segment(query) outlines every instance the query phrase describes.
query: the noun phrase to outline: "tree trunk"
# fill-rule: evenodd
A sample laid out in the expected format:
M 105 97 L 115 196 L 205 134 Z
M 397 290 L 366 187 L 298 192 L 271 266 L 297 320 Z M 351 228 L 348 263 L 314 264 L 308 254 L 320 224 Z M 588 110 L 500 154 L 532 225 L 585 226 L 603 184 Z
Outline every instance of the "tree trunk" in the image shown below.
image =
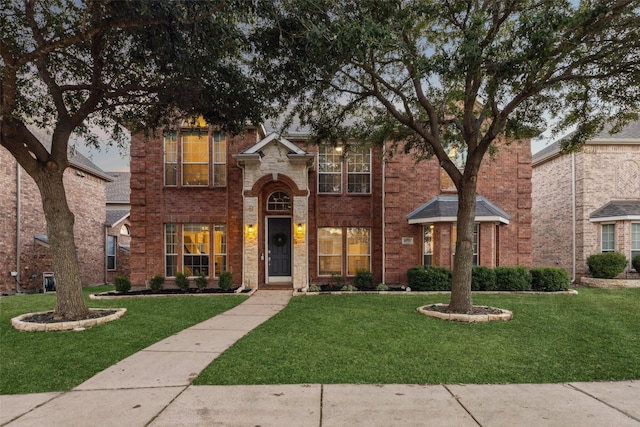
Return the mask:
M 469 313 L 472 309 L 471 277 L 473 262 L 473 242 L 475 222 L 476 198 L 476 180 L 473 178 L 469 180 L 464 180 L 458 191 L 457 235 L 456 248 L 453 269 L 453 277 L 450 301 L 449 306 L 449 310 L 456 313 Z
M 57 303 L 55 311 L 55 318 L 61 320 L 77 320 L 85 317 L 88 311 L 83 295 L 73 229 L 74 223 L 74 215 L 69 208 L 66 197 L 63 179 L 64 170 L 60 171 L 56 166 L 41 171 L 35 179 L 41 194 L 44 212 L 47 225 L 47 231 L 56 283 L 56 289 Z

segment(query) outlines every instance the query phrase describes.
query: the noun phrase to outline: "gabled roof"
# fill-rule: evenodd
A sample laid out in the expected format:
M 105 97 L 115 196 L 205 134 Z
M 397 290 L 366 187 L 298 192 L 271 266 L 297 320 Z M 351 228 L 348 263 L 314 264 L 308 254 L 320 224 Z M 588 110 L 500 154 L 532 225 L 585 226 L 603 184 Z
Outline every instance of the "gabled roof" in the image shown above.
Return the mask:
M 439 196 L 432 199 L 406 216 L 409 224 L 419 224 L 439 222 L 456 222 L 458 209 L 458 196 Z M 482 196 L 476 196 L 476 211 L 475 222 L 500 222 L 508 225 L 511 218 L 509 215 Z
M 112 227 L 130 216 L 130 210 L 106 210 L 106 219 L 105 226 Z
M 597 135 L 586 142 L 585 145 L 606 144 L 640 144 L 640 119 L 627 124 L 619 133 L 611 134 L 609 133 L 611 126 L 606 127 Z M 532 160 L 533 166 L 545 160 L 561 155 L 561 147 L 562 141 L 572 136 L 573 132 L 558 140 L 541 150 L 533 154 Z
M 106 203 L 130 203 L 130 182 L 131 172 L 105 172 L 114 180 L 106 184 Z
M 600 208 L 593 212 L 590 216 L 590 222 L 601 222 L 621 220 L 640 220 L 640 199 L 634 200 L 612 200 Z
M 306 154 L 306 152 L 285 138 L 281 137 L 278 133 L 272 132 L 260 141 L 253 146 L 246 150 L 240 154 L 255 154 L 259 153 L 262 149 L 270 143 L 276 141 L 287 148 L 291 154 Z

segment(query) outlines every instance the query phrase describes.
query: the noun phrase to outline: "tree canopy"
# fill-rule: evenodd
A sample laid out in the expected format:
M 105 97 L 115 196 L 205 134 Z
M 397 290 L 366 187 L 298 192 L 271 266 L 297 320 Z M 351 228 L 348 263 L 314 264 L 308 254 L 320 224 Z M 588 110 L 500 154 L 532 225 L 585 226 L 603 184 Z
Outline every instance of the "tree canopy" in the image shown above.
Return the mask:
M 319 138 L 332 141 L 355 137 L 375 143 L 394 142 L 420 159 L 435 156 L 459 190 L 458 238 L 454 268 L 454 280 L 450 309 L 458 312 L 470 310 L 471 257 L 477 173 L 483 160 L 503 135 L 507 142 L 537 136 L 553 121 L 556 132 L 576 126 L 576 131 L 564 141 L 566 151 L 578 149 L 585 140 L 611 121 L 614 131 L 638 114 L 640 96 L 640 0 L 586 0 L 579 3 L 559 0 L 442 0 L 320 0 L 312 2 L 291 0 L 282 2 L 279 31 L 267 30 L 261 40 L 276 52 L 264 65 L 285 73 L 297 70 L 296 64 L 310 64 L 305 77 L 309 86 L 299 99 L 296 110 Z M 462 167 L 449 157 L 450 148 L 466 151 L 466 162 Z

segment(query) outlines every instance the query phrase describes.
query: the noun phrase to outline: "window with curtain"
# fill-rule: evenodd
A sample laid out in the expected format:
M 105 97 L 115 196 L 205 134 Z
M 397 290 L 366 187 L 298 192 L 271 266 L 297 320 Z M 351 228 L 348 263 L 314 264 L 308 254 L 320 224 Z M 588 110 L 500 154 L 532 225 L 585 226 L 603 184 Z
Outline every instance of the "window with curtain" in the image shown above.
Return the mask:
M 370 261 L 371 257 L 371 229 L 366 227 L 351 227 L 347 229 L 347 274 L 354 277 L 359 270 L 370 271 L 371 267 Z
M 318 274 L 321 276 L 328 276 L 333 274 L 342 275 L 342 231 L 340 228 L 322 227 L 318 229 Z
M 209 276 L 209 254 L 210 248 L 209 229 L 209 225 L 205 224 L 183 224 L 183 273 L 188 276 L 197 276 L 201 274 Z
M 226 224 L 214 224 L 214 275 L 217 277 L 226 270 L 227 252 L 227 241 Z

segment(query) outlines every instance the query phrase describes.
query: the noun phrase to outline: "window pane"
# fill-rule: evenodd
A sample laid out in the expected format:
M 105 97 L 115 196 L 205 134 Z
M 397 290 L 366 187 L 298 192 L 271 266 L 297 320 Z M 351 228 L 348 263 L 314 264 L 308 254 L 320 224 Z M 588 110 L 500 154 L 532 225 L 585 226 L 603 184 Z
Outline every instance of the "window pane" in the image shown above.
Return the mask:
M 214 276 L 219 277 L 222 272 L 226 271 L 227 238 L 226 231 L 226 224 L 214 224 Z
M 212 134 L 213 140 L 213 165 L 214 163 L 213 171 L 214 175 L 213 182 L 214 186 L 226 186 L 226 141 L 224 133 L 220 132 L 217 132 Z
M 205 224 L 185 224 L 183 227 L 183 246 L 184 254 L 183 256 L 184 274 L 188 276 L 196 276 L 202 274 L 209 275 L 209 226 Z
M 177 254 L 177 228 L 175 224 L 165 224 L 165 277 L 174 277 L 177 270 L 178 261 Z
M 473 242 L 473 251 L 472 262 L 474 266 L 477 265 L 479 260 L 478 247 L 479 224 L 477 222 L 474 227 Z M 456 245 L 457 241 L 457 224 L 453 224 L 452 227 L 452 235 L 451 233 L 452 238 L 451 242 L 452 254 L 455 258 Z
M 347 176 L 348 187 L 347 191 L 350 193 L 370 193 L 370 180 L 371 160 L 370 149 L 366 148 L 354 148 L 352 152 L 348 154 L 348 178 Z
M 272 211 L 286 211 L 291 210 L 291 204 L 290 197 L 287 193 L 278 191 L 273 193 L 268 199 L 267 210 Z
M 319 275 L 342 274 L 342 230 L 339 228 L 318 228 L 318 242 L 319 264 Z
M 347 274 L 352 276 L 356 274 L 358 270 L 370 271 L 370 229 L 361 227 L 357 228 L 347 228 L 347 261 L 348 263 Z
M 182 185 L 208 185 L 209 163 L 209 151 L 208 136 L 206 132 L 200 132 L 196 133 L 186 133 L 182 134 Z
M 318 191 L 321 193 L 341 193 L 342 160 L 343 160 L 341 151 L 337 147 L 329 146 L 319 146 L 318 161 L 318 176 L 319 184 Z
M 635 256 L 640 254 L 640 223 L 632 223 L 632 227 L 631 248 L 631 259 L 632 261 Z
M 107 236 L 107 270 L 116 270 L 116 236 Z
M 424 235 L 423 233 L 423 265 L 432 265 L 433 249 L 433 233 L 434 225 L 423 226 Z
M 602 224 L 602 252 L 611 252 L 615 250 L 615 224 Z
M 165 185 L 172 186 L 177 185 L 177 151 L 178 153 L 177 137 L 175 132 L 164 132 L 164 145 L 165 167 Z

